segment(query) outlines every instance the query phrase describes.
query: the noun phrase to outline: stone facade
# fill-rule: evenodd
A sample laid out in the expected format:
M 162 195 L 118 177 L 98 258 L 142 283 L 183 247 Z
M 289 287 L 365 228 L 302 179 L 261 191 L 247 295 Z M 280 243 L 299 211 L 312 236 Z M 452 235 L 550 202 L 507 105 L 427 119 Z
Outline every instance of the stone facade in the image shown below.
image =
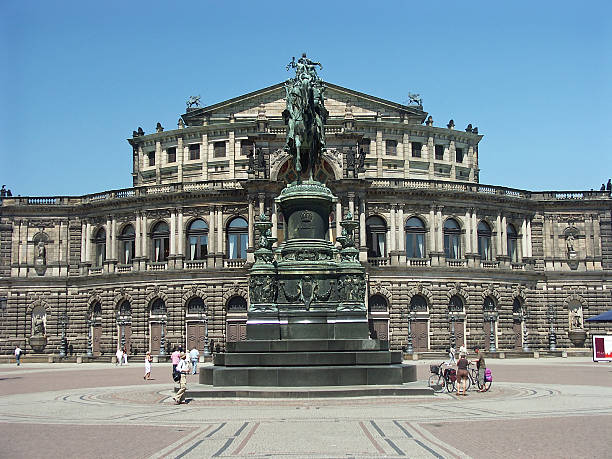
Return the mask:
M 247 270 L 254 260 L 255 216 L 266 212 L 273 222 L 272 237 L 283 243 L 284 221 L 274 200 L 286 182 L 294 180 L 284 148 L 284 86 L 280 84 L 211 106 L 190 108 L 181 118 L 178 129 L 133 136 L 129 141 L 133 152 L 133 188 L 74 197 L 4 197 L 0 209 L 0 352 L 9 354 L 17 343 L 31 353 L 34 315 L 45 314 L 46 353 L 59 353 L 63 333 L 72 352 L 112 355 L 120 344 L 130 345 L 132 354 L 158 349 L 162 340 L 166 347 L 219 344 L 244 339 L 248 296 Z M 547 349 L 551 322 L 557 337 L 557 349 L 591 345 L 589 333 L 610 331 L 609 326 L 585 324 L 584 319 L 611 308 L 612 221 L 609 191 L 535 192 L 479 184 L 478 129 L 455 130 L 453 124 L 437 128 L 419 105 L 404 106 L 328 83 L 326 105 L 330 113 L 326 130 L 328 151 L 315 175 L 339 198 L 329 222 L 329 241 L 340 234 L 340 217 L 350 211 L 360 223 L 355 236 L 366 271 L 371 335 L 390 340 L 392 349 L 406 346 L 409 327 L 415 350 L 443 350 L 452 342 L 503 350 L 527 348 Z M 580 342 L 578 331 L 585 331 L 586 342 Z

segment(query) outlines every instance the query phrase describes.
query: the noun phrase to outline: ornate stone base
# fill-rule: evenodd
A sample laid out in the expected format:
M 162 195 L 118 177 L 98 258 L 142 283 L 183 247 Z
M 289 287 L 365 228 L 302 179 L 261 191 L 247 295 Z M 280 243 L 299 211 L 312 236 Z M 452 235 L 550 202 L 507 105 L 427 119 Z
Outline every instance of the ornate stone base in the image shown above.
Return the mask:
M 29 339 L 29 343 L 33 350 L 37 353 L 42 353 L 47 344 L 47 340 L 46 336 L 42 335 L 34 335 L 36 336 L 31 336 Z
M 568 336 L 570 340 L 575 347 L 580 348 L 584 347 L 585 342 L 586 338 L 586 331 L 584 330 L 571 330 L 568 332 Z

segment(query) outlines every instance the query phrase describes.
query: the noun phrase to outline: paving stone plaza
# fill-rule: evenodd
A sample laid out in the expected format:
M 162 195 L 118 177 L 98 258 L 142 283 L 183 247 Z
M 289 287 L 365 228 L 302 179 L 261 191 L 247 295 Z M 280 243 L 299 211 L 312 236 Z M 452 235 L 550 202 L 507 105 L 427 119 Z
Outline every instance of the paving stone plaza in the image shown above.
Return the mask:
M 0 366 L 0 414 L 2 457 L 68 457 L 181 458 L 210 457 L 310 457 L 319 458 L 414 457 L 487 457 L 491 458 L 526 457 L 609 457 L 609 433 L 612 428 L 612 364 L 594 363 L 589 358 L 549 358 L 537 359 L 487 360 L 495 379 L 488 393 L 469 391 L 465 398 L 446 393 L 417 397 L 363 397 L 301 400 L 297 399 L 235 399 L 195 398 L 180 406 L 173 405 L 169 363 L 153 365 L 152 381 L 142 381 L 143 366 L 139 360 L 121 368 L 109 363 L 73 364 L 24 363 L 19 367 L 7 364 Z M 418 383 L 425 387 L 431 361 L 417 361 Z M 188 386 L 194 387 L 198 376 L 188 376 Z

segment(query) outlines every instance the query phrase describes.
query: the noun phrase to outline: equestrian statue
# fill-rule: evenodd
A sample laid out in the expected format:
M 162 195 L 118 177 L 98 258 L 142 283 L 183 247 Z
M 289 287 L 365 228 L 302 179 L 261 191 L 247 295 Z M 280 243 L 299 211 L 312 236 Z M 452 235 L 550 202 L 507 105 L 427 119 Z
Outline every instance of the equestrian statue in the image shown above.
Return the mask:
M 313 180 L 315 168 L 321 161 L 321 155 L 325 150 L 325 135 L 324 128 L 329 111 L 324 107 L 324 96 L 325 86 L 317 74 L 316 67 L 322 68 L 321 64 L 310 60 L 305 53 L 296 62 L 294 57 L 287 66 L 287 70 L 295 67 L 296 75 L 285 82 L 286 98 L 286 109 L 283 113 L 284 121 L 288 126 L 285 150 L 289 152 L 293 158 L 299 182 L 302 174 L 308 172 L 310 181 Z

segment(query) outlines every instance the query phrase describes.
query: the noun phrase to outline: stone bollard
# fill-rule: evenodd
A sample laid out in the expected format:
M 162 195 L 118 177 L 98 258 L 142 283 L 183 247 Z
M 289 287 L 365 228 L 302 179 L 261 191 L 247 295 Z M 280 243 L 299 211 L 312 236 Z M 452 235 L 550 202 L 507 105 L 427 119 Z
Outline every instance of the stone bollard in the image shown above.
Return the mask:
M 77 356 L 76 361 L 77 364 L 82 364 L 83 362 L 83 357 L 81 356 Z
M 412 356 L 412 360 L 414 361 L 419 360 L 418 353 L 413 353 Z
M 111 363 L 113 364 L 117 364 L 117 360 L 116 356 L 112 356 L 111 359 Z
M 48 357 L 48 363 L 54 363 L 54 355 L 53 357 L 52 355 Z
M 505 359 L 505 352 L 499 352 L 499 359 Z
M 540 357 L 539 351 L 534 351 L 533 354 L 533 358 L 535 359 L 539 359 Z
M 563 358 L 567 358 L 568 356 L 567 351 L 562 351 L 561 357 Z
M 159 363 L 159 356 L 155 355 L 152 358 L 153 363 Z

